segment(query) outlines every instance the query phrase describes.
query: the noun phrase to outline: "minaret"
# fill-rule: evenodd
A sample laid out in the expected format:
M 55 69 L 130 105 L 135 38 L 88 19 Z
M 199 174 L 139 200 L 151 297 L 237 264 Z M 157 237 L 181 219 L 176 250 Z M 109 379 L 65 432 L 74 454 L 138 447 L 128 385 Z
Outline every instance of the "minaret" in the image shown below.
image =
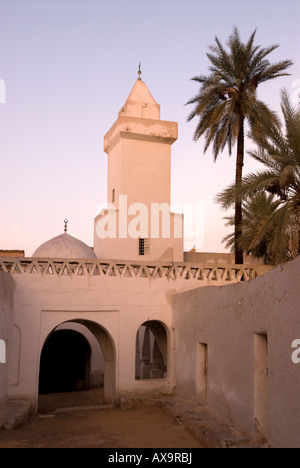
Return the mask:
M 178 138 L 178 126 L 177 122 L 161 121 L 160 116 L 160 105 L 156 103 L 145 83 L 140 77 L 141 73 L 139 68 L 139 75 L 124 105 L 121 109 L 115 122 L 104 138 L 104 150 L 108 156 L 108 197 L 111 218 L 107 220 L 106 230 L 110 228 L 110 233 L 107 238 L 103 238 L 104 212 L 95 218 L 95 239 L 94 246 L 96 255 L 100 258 L 105 258 L 125 260 L 155 260 L 160 259 L 178 261 L 182 261 L 183 256 L 182 221 L 181 216 L 170 213 L 171 170 L 171 146 Z M 162 233 L 162 210 L 166 214 L 167 206 L 169 210 L 170 234 L 166 227 Z M 161 207 L 159 227 L 155 226 L 158 218 L 154 211 Z M 116 214 L 116 227 L 113 219 Z M 174 222 L 178 224 L 174 231 Z M 146 210 L 148 214 L 145 222 Z

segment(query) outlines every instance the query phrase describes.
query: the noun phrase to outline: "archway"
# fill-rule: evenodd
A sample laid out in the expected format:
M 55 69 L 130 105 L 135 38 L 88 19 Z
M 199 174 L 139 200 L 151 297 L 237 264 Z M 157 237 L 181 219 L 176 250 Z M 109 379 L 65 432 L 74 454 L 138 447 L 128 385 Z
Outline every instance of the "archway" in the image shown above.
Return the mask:
M 79 324 L 89 330 L 92 334 L 100 348 L 99 352 L 103 353 L 104 364 L 103 403 L 113 403 L 116 394 L 115 359 L 115 349 L 113 341 L 110 335 L 102 326 L 95 322 L 82 319 L 75 319 L 60 323 L 48 336 L 41 351 L 39 382 L 39 393 L 52 392 L 61 392 L 87 389 L 90 385 L 90 374 L 91 348 L 87 340 L 82 334 L 71 329 L 74 324 Z M 64 325 L 68 325 L 68 329 L 59 329 Z
M 158 321 L 146 321 L 139 327 L 136 338 L 136 380 L 155 379 L 162 379 L 167 377 L 168 367 L 168 344 L 167 333 L 164 325 Z
M 39 383 L 39 394 L 79 391 L 88 389 L 90 385 L 90 366 L 91 350 L 89 344 L 84 336 L 76 331 L 72 330 L 55 330 L 48 338 L 43 348 L 41 355 Z

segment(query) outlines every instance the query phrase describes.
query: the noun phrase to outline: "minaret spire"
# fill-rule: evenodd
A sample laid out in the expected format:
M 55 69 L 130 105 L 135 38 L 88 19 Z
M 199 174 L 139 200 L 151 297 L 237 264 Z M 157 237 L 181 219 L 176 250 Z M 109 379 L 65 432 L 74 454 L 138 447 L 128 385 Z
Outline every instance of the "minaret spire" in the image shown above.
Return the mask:
M 64 222 L 64 232 L 67 233 L 67 229 L 68 219 L 65 219 Z
M 137 80 L 139 81 L 143 81 L 141 79 L 142 70 L 141 72 L 141 61 L 139 64 L 138 75 L 139 75 Z

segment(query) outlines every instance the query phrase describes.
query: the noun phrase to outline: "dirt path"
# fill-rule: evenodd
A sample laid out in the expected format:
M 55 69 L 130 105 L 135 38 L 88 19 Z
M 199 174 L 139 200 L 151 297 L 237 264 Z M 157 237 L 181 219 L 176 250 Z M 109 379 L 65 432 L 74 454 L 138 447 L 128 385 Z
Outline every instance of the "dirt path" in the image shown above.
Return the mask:
M 86 392 L 78 392 L 71 394 L 46 395 L 41 397 L 40 402 L 39 413 L 30 421 L 23 426 L 13 431 L 0 430 L 0 448 L 201 448 L 197 439 L 160 409 L 155 407 L 125 410 L 98 406 L 101 401 L 101 394 L 93 390 Z

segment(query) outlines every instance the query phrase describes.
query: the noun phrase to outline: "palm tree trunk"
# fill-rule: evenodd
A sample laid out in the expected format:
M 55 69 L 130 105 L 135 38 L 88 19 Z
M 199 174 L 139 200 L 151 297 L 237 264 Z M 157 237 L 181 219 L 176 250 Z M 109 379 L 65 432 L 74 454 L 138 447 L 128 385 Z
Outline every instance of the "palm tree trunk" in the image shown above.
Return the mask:
M 237 200 L 235 204 L 235 264 L 244 264 L 243 254 L 243 250 L 240 244 L 240 240 L 242 233 L 242 201 Z M 236 176 L 236 188 L 240 187 L 242 183 L 243 170 L 244 162 L 244 120 L 245 120 L 244 116 L 241 116 L 240 130 L 239 131 L 237 146 Z

